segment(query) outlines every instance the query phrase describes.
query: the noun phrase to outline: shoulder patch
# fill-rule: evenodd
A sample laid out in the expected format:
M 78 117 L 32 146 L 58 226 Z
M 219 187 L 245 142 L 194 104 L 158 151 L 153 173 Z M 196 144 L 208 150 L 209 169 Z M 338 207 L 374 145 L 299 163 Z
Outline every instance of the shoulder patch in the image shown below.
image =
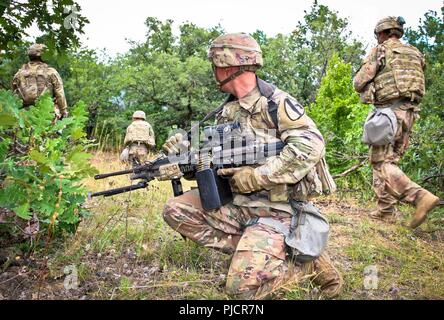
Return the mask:
M 284 102 L 285 106 L 285 111 L 287 115 L 290 120 L 295 121 L 299 119 L 305 114 L 305 110 L 303 106 L 296 100 L 289 97 L 287 97 Z

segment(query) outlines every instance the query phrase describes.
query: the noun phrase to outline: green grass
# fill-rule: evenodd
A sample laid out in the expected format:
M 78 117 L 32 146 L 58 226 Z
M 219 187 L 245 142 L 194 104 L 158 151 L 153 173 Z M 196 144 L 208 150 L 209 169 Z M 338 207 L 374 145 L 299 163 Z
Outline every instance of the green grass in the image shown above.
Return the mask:
M 87 204 L 92 214 L 80 224 L 76 234 L 69 237 L 50 254 L 48 264 L 49 274 L 48 281 L 53 284 L 62 283 L 65 276 L 62 270 L 69 265 L 76 265 L 80 284 L 80 294 L 92 299 L 230 299 L 224 292 L 225 280 L 231 257 L 183 239 L 164 222 L 161 214 L 165 203 L 172 196 L 171 183 L 154 181 L 147 190 L 132 191 L 128 202 L 129 193 L 108 198 L 94 199 Z M 340 199 L 335 196 L 320 199 L 323 209 L 330 222 L 332 231 L 330 237 L 330 254 L 335 265 L 341 272 L 345 280 L 344 287 L 339 299 L 442 299 L 444 295 L 444 246 L 442 241 L 434 240 L 431 232 L 444 232 L 441 224 L 430 226 L 436 219 L 423 226 L 420 231 L 413 231 L 396 224 L 388 224 L 370 219 L 365 215 L 371 205 L 367 202 L 363 210 L 361 203 L 356 201 L 353 196 L 340 195 Z M 324 299 L 317 288 L 307 279 L 300 284 L 287 287 L 272 296 L 276 299 Z M 98 153 L 92 162 L 102 172 L 114 171 L 122 168 L 115 155 Z M 119 187 L 130 183 L 126 177 L 97 181 L 90 179 L 84 182 L 89 190 L 95 191 Z M 378 289 L 373 290 L 364 289 L 365 268 L 369 266 L 377 266 L 379 273 Z M 410 208 L 402 207 L 404 219 L 408 218 Z M 185 182 L 184 190 L 189 189 L 194 183 Z
M 354 263 L 351 272 L 345 274 L 347 288 L 343 298 L 354 298 L 354 293 L 362 291 L 364 280 L 364 269 L 369 266 L 377 266 L 379 273 L 379 281 L 378 288 L 372 293 L 379 297 L 392 298 L 416 298 L 441 299 L 444 294 L 444 288 L 443 284 L 444 278 L 444 256 L 441 242 L 440 246 L 441 250 L 433 246 L 433 244 L 413 237 L 413 232 L 403 227 L 392 225 L 388 226 L 376 223 L 370 223 L 364 218 L 350 234 L 353 242 L 344 249 L 346 256 Z M 398 294 L 390 296 L 389 291 L 394 288 L 398 288 Z

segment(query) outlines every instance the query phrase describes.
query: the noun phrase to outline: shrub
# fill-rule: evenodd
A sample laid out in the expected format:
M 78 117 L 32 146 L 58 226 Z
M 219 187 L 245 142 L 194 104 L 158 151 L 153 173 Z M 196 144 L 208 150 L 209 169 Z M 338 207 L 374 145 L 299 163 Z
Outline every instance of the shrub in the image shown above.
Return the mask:
M 77 103 L 71 110 L 71 116 L 53 124 L 54 112 L 53 102 L 48 94 L 43 95 L 36 104 L 28 109 L 22 108 L 20 100 L 9 92 L 2 90 L 0 94 L 0 180 L 1 184 L 0 195 L 0 207 L 10 210 L 20 219 L 29 220 L 38 220 L 40 227 L 40 231 L 48 230 L 57 233 L 63 230 L 73 231 L 80 220 L 88 212 L 80 206 L 85 202 L 86 192 L 81 183 L 82 179 L 96 172 L 89 162 L 90 155 L 86 151 L 91 144 L 86 138 L 84 127 L 87 120 L 85 106 L 82 102 Z

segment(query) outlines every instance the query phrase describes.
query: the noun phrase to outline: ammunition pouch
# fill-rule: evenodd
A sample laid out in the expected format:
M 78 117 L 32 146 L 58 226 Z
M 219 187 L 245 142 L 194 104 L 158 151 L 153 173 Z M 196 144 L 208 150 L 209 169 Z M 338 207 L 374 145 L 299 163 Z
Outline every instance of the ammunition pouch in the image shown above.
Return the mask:
M 322 157 L 316 165 L 304 178 L 295 185 L 294 185 L 292 190 L 291 199 L 298 201 L 303 201 L 308 199 L 312 196 L 325 195 L 334 193 L 337 189 L 337 186 L 334 180 L 329 171 L 328 166 L 326 162 L 325 157 Z
M 183 175 L 183 174 L 180 169 L 179 164 L 175 163 L 171 163 L 173 164 L 167 164 L 159 167 L 159 175 L 158 180 L 160 181 L 171 180 L 180 179 Z
M 366 120 L 364 125 L 363 140 L 364 143 L 370 145 L 382 146 L 394 143 L 394 141 L 397 130 L 397 119 L 395 114 L 391 107 L 386 108 L 377 108 L 371 111 L 368 116 Z
M 216 168 L 205 168 L 202 170 L 198 170 L 195 175 L 198 186 L 200 197 L 202 203 L 202 207 L 206 210 L 210 210 L 217 209 L 233 200 L 233 196 L 230 185 L 228 179 L 223 178 L 218 175 Z

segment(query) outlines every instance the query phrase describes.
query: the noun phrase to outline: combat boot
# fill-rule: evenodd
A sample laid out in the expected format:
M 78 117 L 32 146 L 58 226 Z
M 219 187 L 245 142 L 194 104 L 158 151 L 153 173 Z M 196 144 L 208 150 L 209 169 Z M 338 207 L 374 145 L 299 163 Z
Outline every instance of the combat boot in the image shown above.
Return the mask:
M 330 259 L 326 253 L 324 253 L 318 258 L 313 262 L 313 266 L 315 274 L 312 279 L 315 284 L 320 286 L 321 291 L 325 297 L 330 299 L 336 297 L 340 292 L 342 288 L 343 282 L 342 276 L 339 272 L 333 265 Z
M 421 225 L 425 220 L 427 216 L 427 213 L 433 209 L 439 203 L 440 199 L 428 191 L 425 191 L 425 194 L 424 194 L 417 200 L 416 205 L 416 210 L 410 223 L 410 228 L 414 229 Z
M 369 217 L 375 220 L 380 220 L 385 222 L 392 223 L 396 222 L 396 217 L 395 219 L 394 213 L 382 213 L 377 209 L 369 213 Z

